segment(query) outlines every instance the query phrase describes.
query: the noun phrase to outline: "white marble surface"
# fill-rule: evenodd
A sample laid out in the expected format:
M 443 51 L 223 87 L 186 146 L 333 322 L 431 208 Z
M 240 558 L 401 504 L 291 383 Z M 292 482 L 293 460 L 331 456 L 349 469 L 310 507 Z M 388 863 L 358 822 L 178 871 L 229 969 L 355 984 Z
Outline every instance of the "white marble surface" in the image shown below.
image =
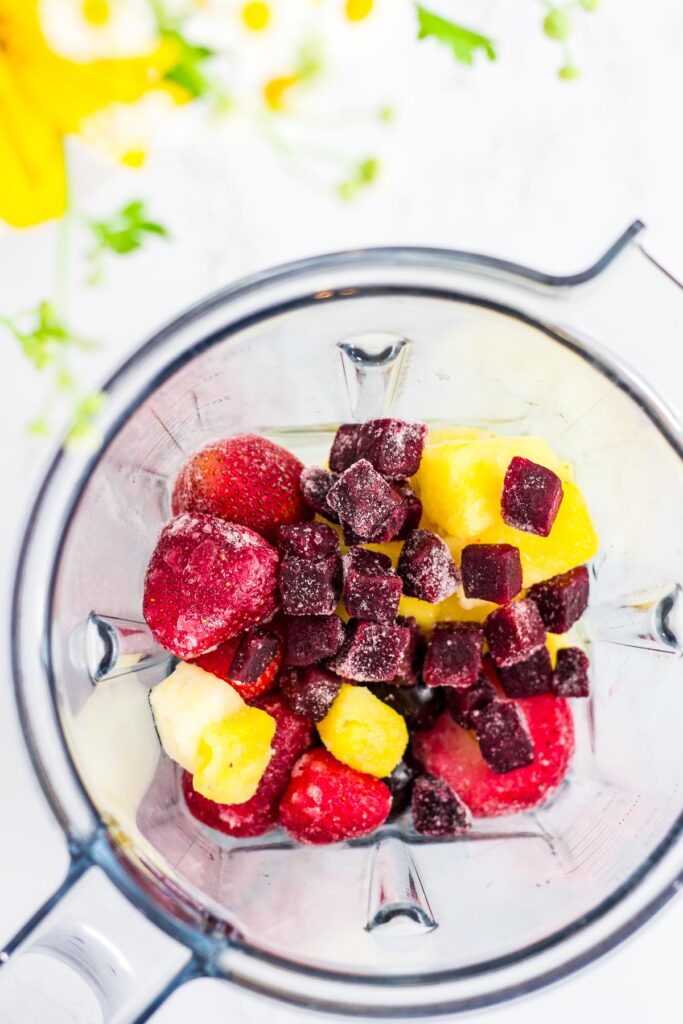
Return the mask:
M 172 245 L 157 244 L 111 268 L 105 287 L 89 293 L 73 279 L 70 299 L 80 329 L 107 342 L 101 353 L 83 365 L 83 374 L 97 380 L 157 324 L 206 292 L 253 269 L 314 252 L 382 243 L 430 244 L 485 251 L 555 271 L 574 270 L 591 260 L 637 215 L 651 226 L 651 248 L 679 274 L 683 273 L 683 210 L 680 200 L 683 7 L 674 0 L 606 0 L 599 15 L 583 19 L 575 48 L 584 73 L 581 82 L 569 86 L 553 78 L 559 54 L 538 35 L 539 6 L 528 0 L 461 1 L 462 20 L 481 25 L 504 42 L 499 63 L 468 69 L 455 66 L 444 51 L 409 44 L 410 5 L 396 0 L 384 0 L 376 26 L 361 45 L 347 43 L 346 60 L 340 59 L 350 96 L 361 82 L 364 96 L 397 99 L 397 120 L 380 138 L 383 169 L 379 183 L 353 205 L 345 205 L 294 175 L 243 121 L 207 130 L 189 118 L 180 135 L 164 140 L 159 158 L 137 179 L 110 178 L 76 155 L 76 170 L 91 210 L 107 210 L 132 193 L 144 195 L 175 236 Z M 683 903 L 678 902 L 614 955 L 558 988 L 483 1016 L 511 1024 L 572 1023 L 586 1012 L 631 1024 L 668 1019 L 679 997 L 679 952 L 683 934 Z M 58 830 L 46 809 L 20 740 L 7 667 L 0 695 L 0 806 L 5 824 L 0 851 L 0 939 L 7 937 L 60 880 L 66 860 Z M 23 424 L 39 404 L 40 386 L 5 337 L 0 387 L 2 502 L 0 506 L 0 569 L 5 607 L 18 533 L 46 454 L 24 434 Z M 50 228 L 0 237 L 0 311 L 19 309 L 43 297 L 52 272 L 55 232 Z M 302 1019 L 300 1011 L 278 1008 L 217 982 L 204 980 L 182 989 L 154 1018 L 160 1024 L 184 1024 L 188 1019 L 291 1022 Z M 683 346 L 670 354 L 680 383 L 683 373 Z

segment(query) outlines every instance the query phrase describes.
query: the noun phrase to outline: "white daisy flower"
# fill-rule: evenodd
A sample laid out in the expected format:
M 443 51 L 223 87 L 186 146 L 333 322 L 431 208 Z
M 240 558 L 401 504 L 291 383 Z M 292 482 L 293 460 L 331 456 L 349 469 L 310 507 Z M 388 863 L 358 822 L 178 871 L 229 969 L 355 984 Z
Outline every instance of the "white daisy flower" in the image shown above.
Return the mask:
M 105 59 L 134 57 L 150 53 L 158 43 L 158 30 L 152 3 L 148 0 L 40 0 L 39 10 L 41 25 L 48 44 L 55 52 L 71 60 L 83 62 Z

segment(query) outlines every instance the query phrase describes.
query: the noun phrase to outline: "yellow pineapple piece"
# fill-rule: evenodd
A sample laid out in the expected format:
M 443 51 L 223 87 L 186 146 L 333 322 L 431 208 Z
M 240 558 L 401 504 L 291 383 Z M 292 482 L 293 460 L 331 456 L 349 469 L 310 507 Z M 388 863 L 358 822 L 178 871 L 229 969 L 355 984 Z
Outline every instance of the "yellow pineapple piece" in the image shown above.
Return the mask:
M 408 731 L 403 717 L 382 702 L 366 687 L 344 684 L 327 714 L 318 724 L 318 732 L 325 747 L 340 761 L 359 771 L 381 778 L 388 776 L 400 761 L 406 748 L 408 740 Z
M 207 799 L 226 804 L 240 804 L 246 802 L 254 795 L 271 757 L 271 744 L 276 728 L 275 720 L 263 710 L 246 704 L 242 709 L 219 722 L 212 723 L 204 729 L 200 738 L 197 753 L 197 764 L 193 779 L 194 788 Z
M 483 622 L 489 613 L 498 606 L 489 602 L 465 598 L 461 586 L 457 592 L 442 602 L 435 605 L 412 597 L 402 596 L 399 605 L 399 616 L 413 616 L 423 631 L 430 632 L 436 623 L 443 620 L 451 620 L 477 622 Z
M 481 428 L 462 426 L 448 426 L 450 427 L 436 428 L 429 430 L 427 441 L 428 446 L 450 442 L 459 442 L 473 440 L 485 437 L 496 437 L 495 432 Z

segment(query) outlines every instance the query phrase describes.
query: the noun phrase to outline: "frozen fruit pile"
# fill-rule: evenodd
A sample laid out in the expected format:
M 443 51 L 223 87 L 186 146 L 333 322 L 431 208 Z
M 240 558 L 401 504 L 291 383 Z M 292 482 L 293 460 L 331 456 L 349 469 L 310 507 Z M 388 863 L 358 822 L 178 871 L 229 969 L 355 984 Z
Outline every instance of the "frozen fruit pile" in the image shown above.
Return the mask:
M 199 821 L 234 837 L 254 837 L 280 826 L 301 843 L 320 844 L 364 836 L 410 805 L 414 830 L 427 836 L 455 836 L 471 827 L 472 818 L 513 813 L 539 804 L 555 789 L 566 773 L 575 745 L 569 699 L 588 696 L 588 657 L 569 634 L 589 602 L 588 561 L 597 551 L 597 538 L 572 472 L 539 437 L 504 437 L 469 428 L 428 432 L 425 424 L 379 419 L 338 428 L 326 467 L 304 467 L 291 453 L 261 436 L 239 435 L 210 444 L 191 458 L 178 476 L 172 499 L 173 518 L 162 530 L 147 569 L 142 610 L 156 640 L 180 661 L 170 676 L 151 690 L 150 701 L 160 741 L 167 755 L 183 769 L 182 786 L 188 809 Z

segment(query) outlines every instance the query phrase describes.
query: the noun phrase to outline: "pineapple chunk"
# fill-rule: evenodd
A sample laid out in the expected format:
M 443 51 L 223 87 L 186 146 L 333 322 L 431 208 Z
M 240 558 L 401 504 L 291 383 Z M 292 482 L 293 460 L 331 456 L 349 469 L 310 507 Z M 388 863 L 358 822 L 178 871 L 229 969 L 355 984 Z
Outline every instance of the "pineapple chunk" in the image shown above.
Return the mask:
M 416 479 L 426 518 L 433 522 L 441 532 L 466 543 L 500 521 L 500 500 L 504 477 L 509 463 L 514 456 L 523 456 L 556 472 L 563 481 L 573 479 L 571 466 L 558 458 L 541 437 L 484 436 L 479 438 L 432 444 L 427 444 Z
M 318 724 L 318 732 L 326 748 L 340 761 L 361 772 L 381 778 L 388 776 L 400 761 L 408 743 L 408 733 L 404 718 L 380 700 L 367 687 L 343 684 L 338 695 L 327 714 Z
M 151 690 L 149 698 L 160 742 L 167 755 L 189 772 L 195 772 L 199 739 L 205 728 L 212 723 L 218 722 L 237 712 L 244 706 L 244 702 L 236 690 L 227 683 L 197 666 L 181 662 L 169 676 Z
M 271 758 L 271 742 L 275 733 L 276 724 L 274 718 L 261 709 L 245 704 L 241 709 L 224 720 L 209 724 L 202 733 L 198 745 L 196 769 L 193 778 L 194 789 L 208 799 L 223 804 L 240 804 L 252 799 Z

